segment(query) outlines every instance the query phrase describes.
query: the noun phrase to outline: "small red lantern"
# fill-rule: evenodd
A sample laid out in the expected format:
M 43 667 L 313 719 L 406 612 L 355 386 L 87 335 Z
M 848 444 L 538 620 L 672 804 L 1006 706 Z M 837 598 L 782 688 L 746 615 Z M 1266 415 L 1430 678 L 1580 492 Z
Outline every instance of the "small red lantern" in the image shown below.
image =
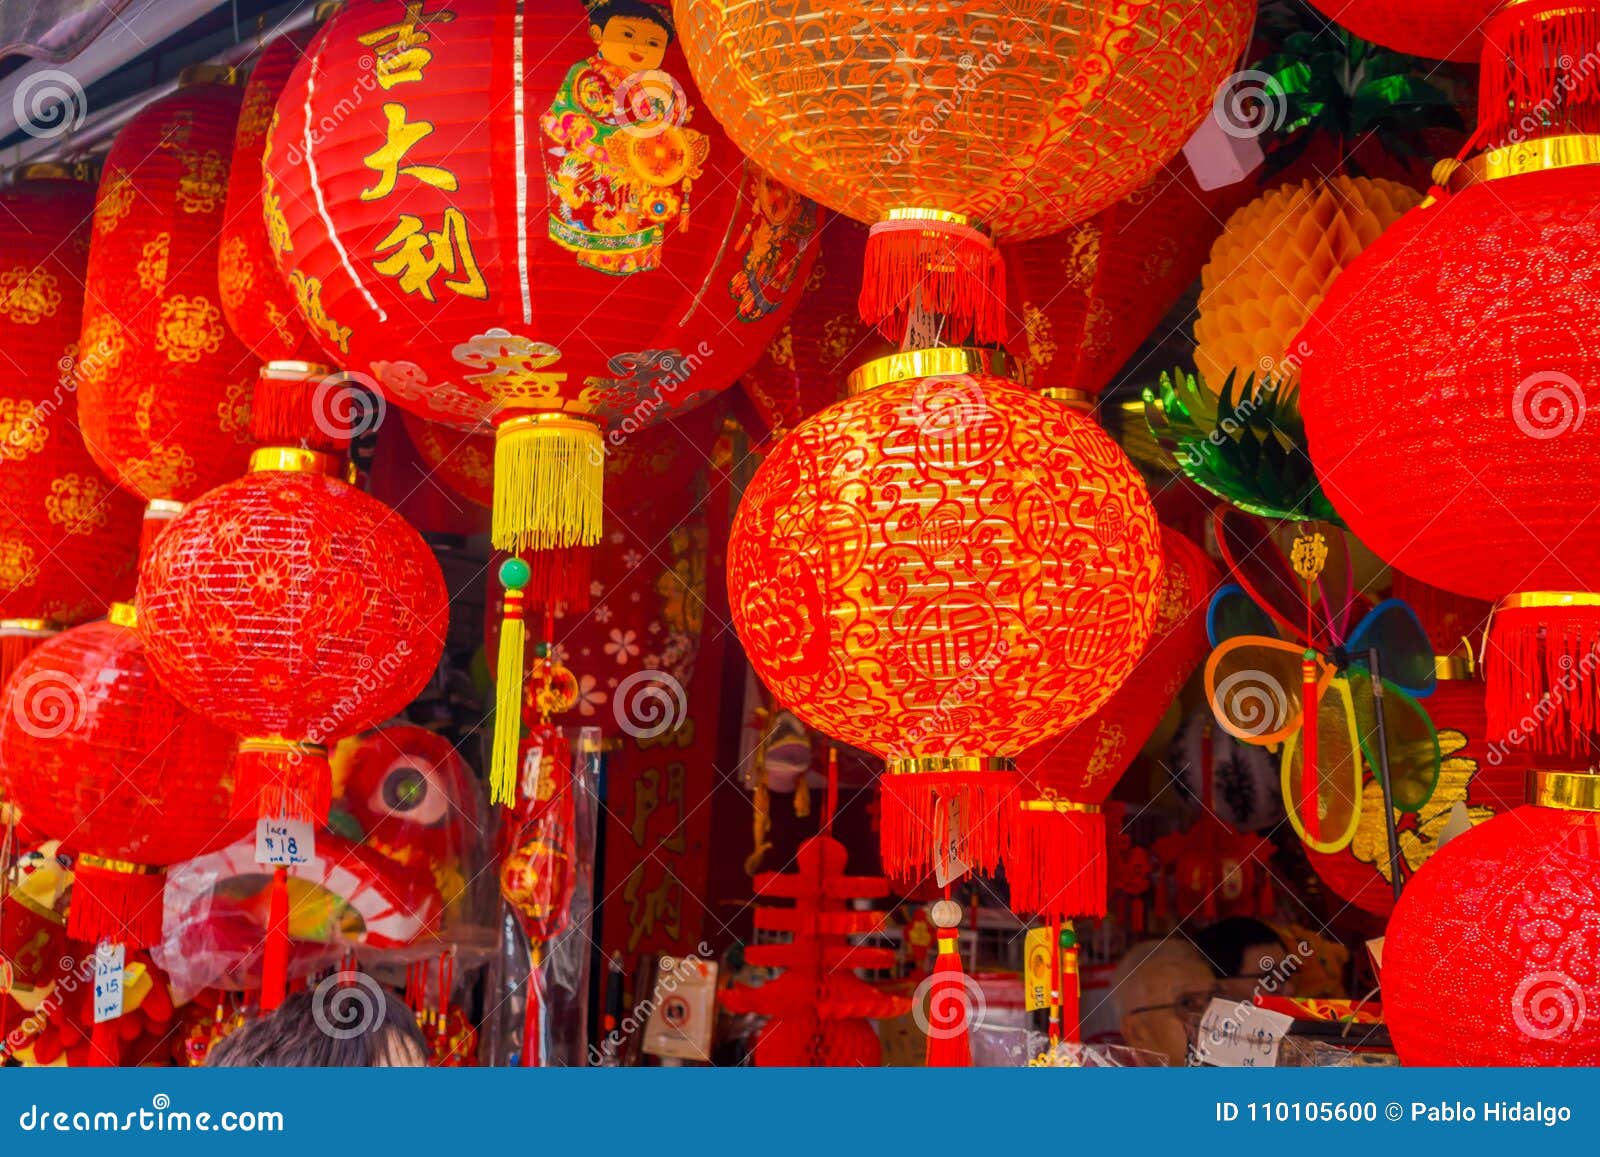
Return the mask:
M 105 939 L 141 948 L 161 940 L 165 868 L 229 843 L 241 834 L 241 825 L 230 818 L 235 741 L 231 735 L 184 707 L 158 683 L 132 622 L 133 608 L 117 603 L 110 620 L 78 626 L 42 644 L 20 664 L 7 688 L 8 703 L 0 721 L 0 775 L 7 797 L 22 809 L 31 830 L 59 839 L 77 856 L 68 927 L 69 935 L 92 943 Z
M 852 397 L 811 417 L 775 447 L 744 494 L 728 548 L 733 621 L 757 672 L 777 699 L 813 727 L 890 761 L 883 787 L 882 844 L 886 871 L 899 878 L 926 869 L 948 850 L 966 865 L 992 871 L 1006 847 L 1008 803 L 1018 783 L 1012 762 L 1025 748 L 1082 720 L 1102 705 L 1130 673 L 1149 636 L 1159 600 L 1161 566 L 1155 519 L 1143 481 L 1119 448 L 1086 417 L 1006 380 L 1003 356 L 979 349 L 933 349 L 889 356 L 861 367 L 851 378 Z
M 1428 58 L 1466 62 L 1476 62 L 1482 43 L 1483 26 L 1506 0 L 1310 0 L 1318 10 L 1362 38 L 1400 52 Z
M 26 652 L 59 629 L 101 614 L 112 597 L 131 591 L 139 529 L 139 504 L 104 480 L 78 433 L 78 400 L 72 389 L 71 372 L 79 334 L 93 186 L 74 180 L 59 166 L 29 166 L 19 182 L 0 192 L 0 216 L 8 225 L 0 235 L 0 341 L 7 355 L 5 382 L 0 387 L 0 687 Z

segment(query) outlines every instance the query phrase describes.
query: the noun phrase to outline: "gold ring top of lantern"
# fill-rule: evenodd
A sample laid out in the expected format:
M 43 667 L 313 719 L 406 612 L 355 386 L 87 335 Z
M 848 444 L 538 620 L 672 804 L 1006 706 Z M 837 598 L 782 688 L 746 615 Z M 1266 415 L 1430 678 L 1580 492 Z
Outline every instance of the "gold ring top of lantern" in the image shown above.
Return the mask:
M 900 207 L 889 209 L 884 217 L 885 221 L 924 221 L 965 226 L 981 230 L 983 226 L 974 224 L 968 215 L 957 212 L 927 207 Z
M 542 411 L 523 414 L 502 421 L 496 426 L 495 435 L 497 439 L 515 434 L 547 430 L 555 432 L 566 432 L 577 431 L 587 433 L 599 432 L 602 425 L 600 419 L 566 411 Z
M 275 380 L 295 380 L 332 374 L 333 368 L 323 363 L 294 360 L 273 360 L 265 363 L 261 376 Z
M 1054 386 L 1042 388 L 1039 392 L 1043 397 L 1080 411 L 1089 412 L 1094 409 L 1096 400 L 1094 395 L 1086 391 L 1070 387 Z
M 166 869 L 160 866 L 147 865 L 125 860 L 96 856 L 89 853 L 80 852 L 77 857 L 77 864 L 82 867 L 131 875 L 162 875 Z
M 197 63 L 185 67 L 180 71 L 177 84 L 181 88 L 210 84 L 233 85 L 239 83 L 240 77 L 237 69 L 229 66 L 205 63 Z
M 278 472 L 320 474 L 338 478 L 341 474 L 339 463 L 332 455 L 299 447 L 272 446 L 259 448 L 251 453 L 248 472 Z
M 917 378 L 962 375 L 977 375 L 1011 378 L 1009 362 L 1003 351 L 971 347 L 934 347 L 894 353 L 868 361 L 850 373 L 847 379 L 847 391 L 852 397 L 886 385 Z
M 147 503 L 144 513 L 144 518 L 171 519 L 181 515 L 186 504 L 175 500 L 167 499 L 152 499 Z
M 1501 600 L 1497 610 L 1554 608 L 1559 607 L 1600 607 L 1600 593 L 1584 592 L 1531 591 L 1512 594 Z
M 279 736 L 265 736 L 240 739 L 238 752 L 246 753 L 326 755 L 327 749 L 324 745 L 309 741 L 298 741 Z
M 1600 812 L 1600 775 L 1586 772 L 1532 770 L 1527 775 L 1527 798 L 1530 803 L 1541 807 L 1580 812 Z
M 1021 810 L 1027 812 L 1046 812 L 1064 814 L 1076 813 L 1081 814 L 1099 814 L 1102 810 L 1101 805 L 1081 803 L 1076 801 L 1053 797 L 1022 800 L 1019 806 Z
M 1015 770 L 1015 761 L 1008 757 L 974 756 L 915 756 L 886 759 L 886 773 L 903 775 L 955 773 L 1011 772 Z
M 1456 188 L 1481 181 L 1486 182 L 1515 176 L 1600 163 L 1600 134 L 1561 134 L 1506 145 L 1488 150 L 1468 160 L 1452 174 Z
M 1470 655 L 1435 656 L 1435 676 L 1438 681 L 1459 681 L 1476 679 L 1475 663 Z
M 133 629 L 138 627 L 138 615 L 136 607 L 132 604 L 124 602 L 113 602 L 108 606 L 107 621 L 111 624 Z
M 40 618 L 9 618 L 0 620 L 0 635 L 9 636 L 41 636 L 55 633 L 60 629 L 51 620 Z

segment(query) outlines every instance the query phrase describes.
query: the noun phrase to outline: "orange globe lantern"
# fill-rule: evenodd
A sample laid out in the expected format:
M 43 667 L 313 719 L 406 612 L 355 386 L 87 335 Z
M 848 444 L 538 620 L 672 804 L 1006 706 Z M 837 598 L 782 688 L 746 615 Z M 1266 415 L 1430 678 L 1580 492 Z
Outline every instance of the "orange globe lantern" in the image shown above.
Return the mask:
M 1218 87 L 1236 68 L 1256 14 L 1251 0 L 1087 2 L 902 4 L 865 11 L 857 4 L 787 0 L 755 5 L 725 0 L 673 0 L 686 55 L 709 108 L 740 148 L 779 179 L 828 207 L 872 225 L 860 300 L 862 316 L 899 344 L 914 313 L 939 315 L 950 338 L 992 342 L 1005 338 L 1005 276 L 994 243 L 1042 237 L 1091 216 L 1133 192 L 1175 155 L 1211 109 Z
M 253 358 L 228 327 L 221 306 L 216 257 L 225 217 L 230 159 L 241 94 L 228 72 L 202 68 L 187 72 L 182 88 L 144 108 L 120 131 L 106 159 L 94 213 L 76 377 L 83 440 L 110 479 L 155 505 L 151 515 L 170 519 L 176 507 L 240 472 L 249 457 Z
M 851 377 L 852 397 L 809 418 L 774 448 L 745 492 L 732 530 L 728 559 L 733 621 L 756 670 L 778 701 L 824 733 L 884 757 L 882 843 L 886 870 L 902 879 L 929 868 L 947 850 L 967 866 L 991 871 L 1008 846 L 1017 754 L 1101 708 L 1133 668 L 1151 632 L 1159 600 L 1161 561 L 1156 522 L 1142 478 L 1116 445 L 1085 416 L 1008 381 L 1003 355 L 974 349 L 934 349 L 895 355 L 863 365 Z
M 0 192 L 0 216 L 8 225 L 0 235 L 0 343 L 6 351 L 7 371 L 0 392 L 0 686 L 29 649 L 58 630 L 102 613 L 113 597 L 131 590 L 139 530 L 139 506 L 133 498 L 107 484 L 78 433 L 78 406 L 71 375 L 79 332 L 93 188 L 56 166 L 31 166 L 17 183 Z

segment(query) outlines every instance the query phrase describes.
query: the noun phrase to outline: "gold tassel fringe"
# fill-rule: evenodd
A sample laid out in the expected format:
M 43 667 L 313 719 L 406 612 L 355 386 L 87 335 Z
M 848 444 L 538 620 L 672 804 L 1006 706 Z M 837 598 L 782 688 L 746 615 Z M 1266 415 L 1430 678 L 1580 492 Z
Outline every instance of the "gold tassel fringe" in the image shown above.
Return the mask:
M 499 549 L 516 552 L 596 545 L 600 541 L 603 515 L 604 441 L 600 427 L 591 421 L 558 413 L 541 413 L 514 417 L 497 427 L 492 542 Z

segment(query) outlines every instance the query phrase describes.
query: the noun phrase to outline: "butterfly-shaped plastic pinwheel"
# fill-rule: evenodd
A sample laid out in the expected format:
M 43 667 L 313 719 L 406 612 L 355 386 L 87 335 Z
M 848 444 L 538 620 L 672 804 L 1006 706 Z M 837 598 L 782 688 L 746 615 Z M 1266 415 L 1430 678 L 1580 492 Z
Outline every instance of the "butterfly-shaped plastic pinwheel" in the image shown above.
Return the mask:
M 1304 842 L 1319 852 L 1335 853 L 1351 843 L 1359 824 L 1365 777 L 1381 768 L 1378 719 L 1368 657 L 1377 650 L 1384 694 L 1383 728 L 1395 808 L 1409 812 L 1420 810 L 1432 795 L 1439 776 L 1439 744 L 1433 724 L 1419 701 L 1434 690 L 1436 671 L 1432 647 L 1415 613 L 1401 600 L 1389 599 L 1367 610 L 1355 593 L 1348 534 L 1327 523 L 1299 523 L 1297 545 L 1316 543 L 1321 571 L 1309 582 L 1300 577 L 1269 525 L 1251 515 L 1222 507 L 1213 519 L 1218 543 L 1235 581 L 1217 591 L 1207 614 L 1213 651 L 1205 668 L 1206 690 L 1219 725 L 1244 742 L 1267 747 L 1282 745 L 1281 774 L 1286 811 Z M 1305 737 L 1306 703 L 1316 703 L 1316 733 L 1312 744 Z M 1349 620 L 1364 610 L 1353 630 Z

